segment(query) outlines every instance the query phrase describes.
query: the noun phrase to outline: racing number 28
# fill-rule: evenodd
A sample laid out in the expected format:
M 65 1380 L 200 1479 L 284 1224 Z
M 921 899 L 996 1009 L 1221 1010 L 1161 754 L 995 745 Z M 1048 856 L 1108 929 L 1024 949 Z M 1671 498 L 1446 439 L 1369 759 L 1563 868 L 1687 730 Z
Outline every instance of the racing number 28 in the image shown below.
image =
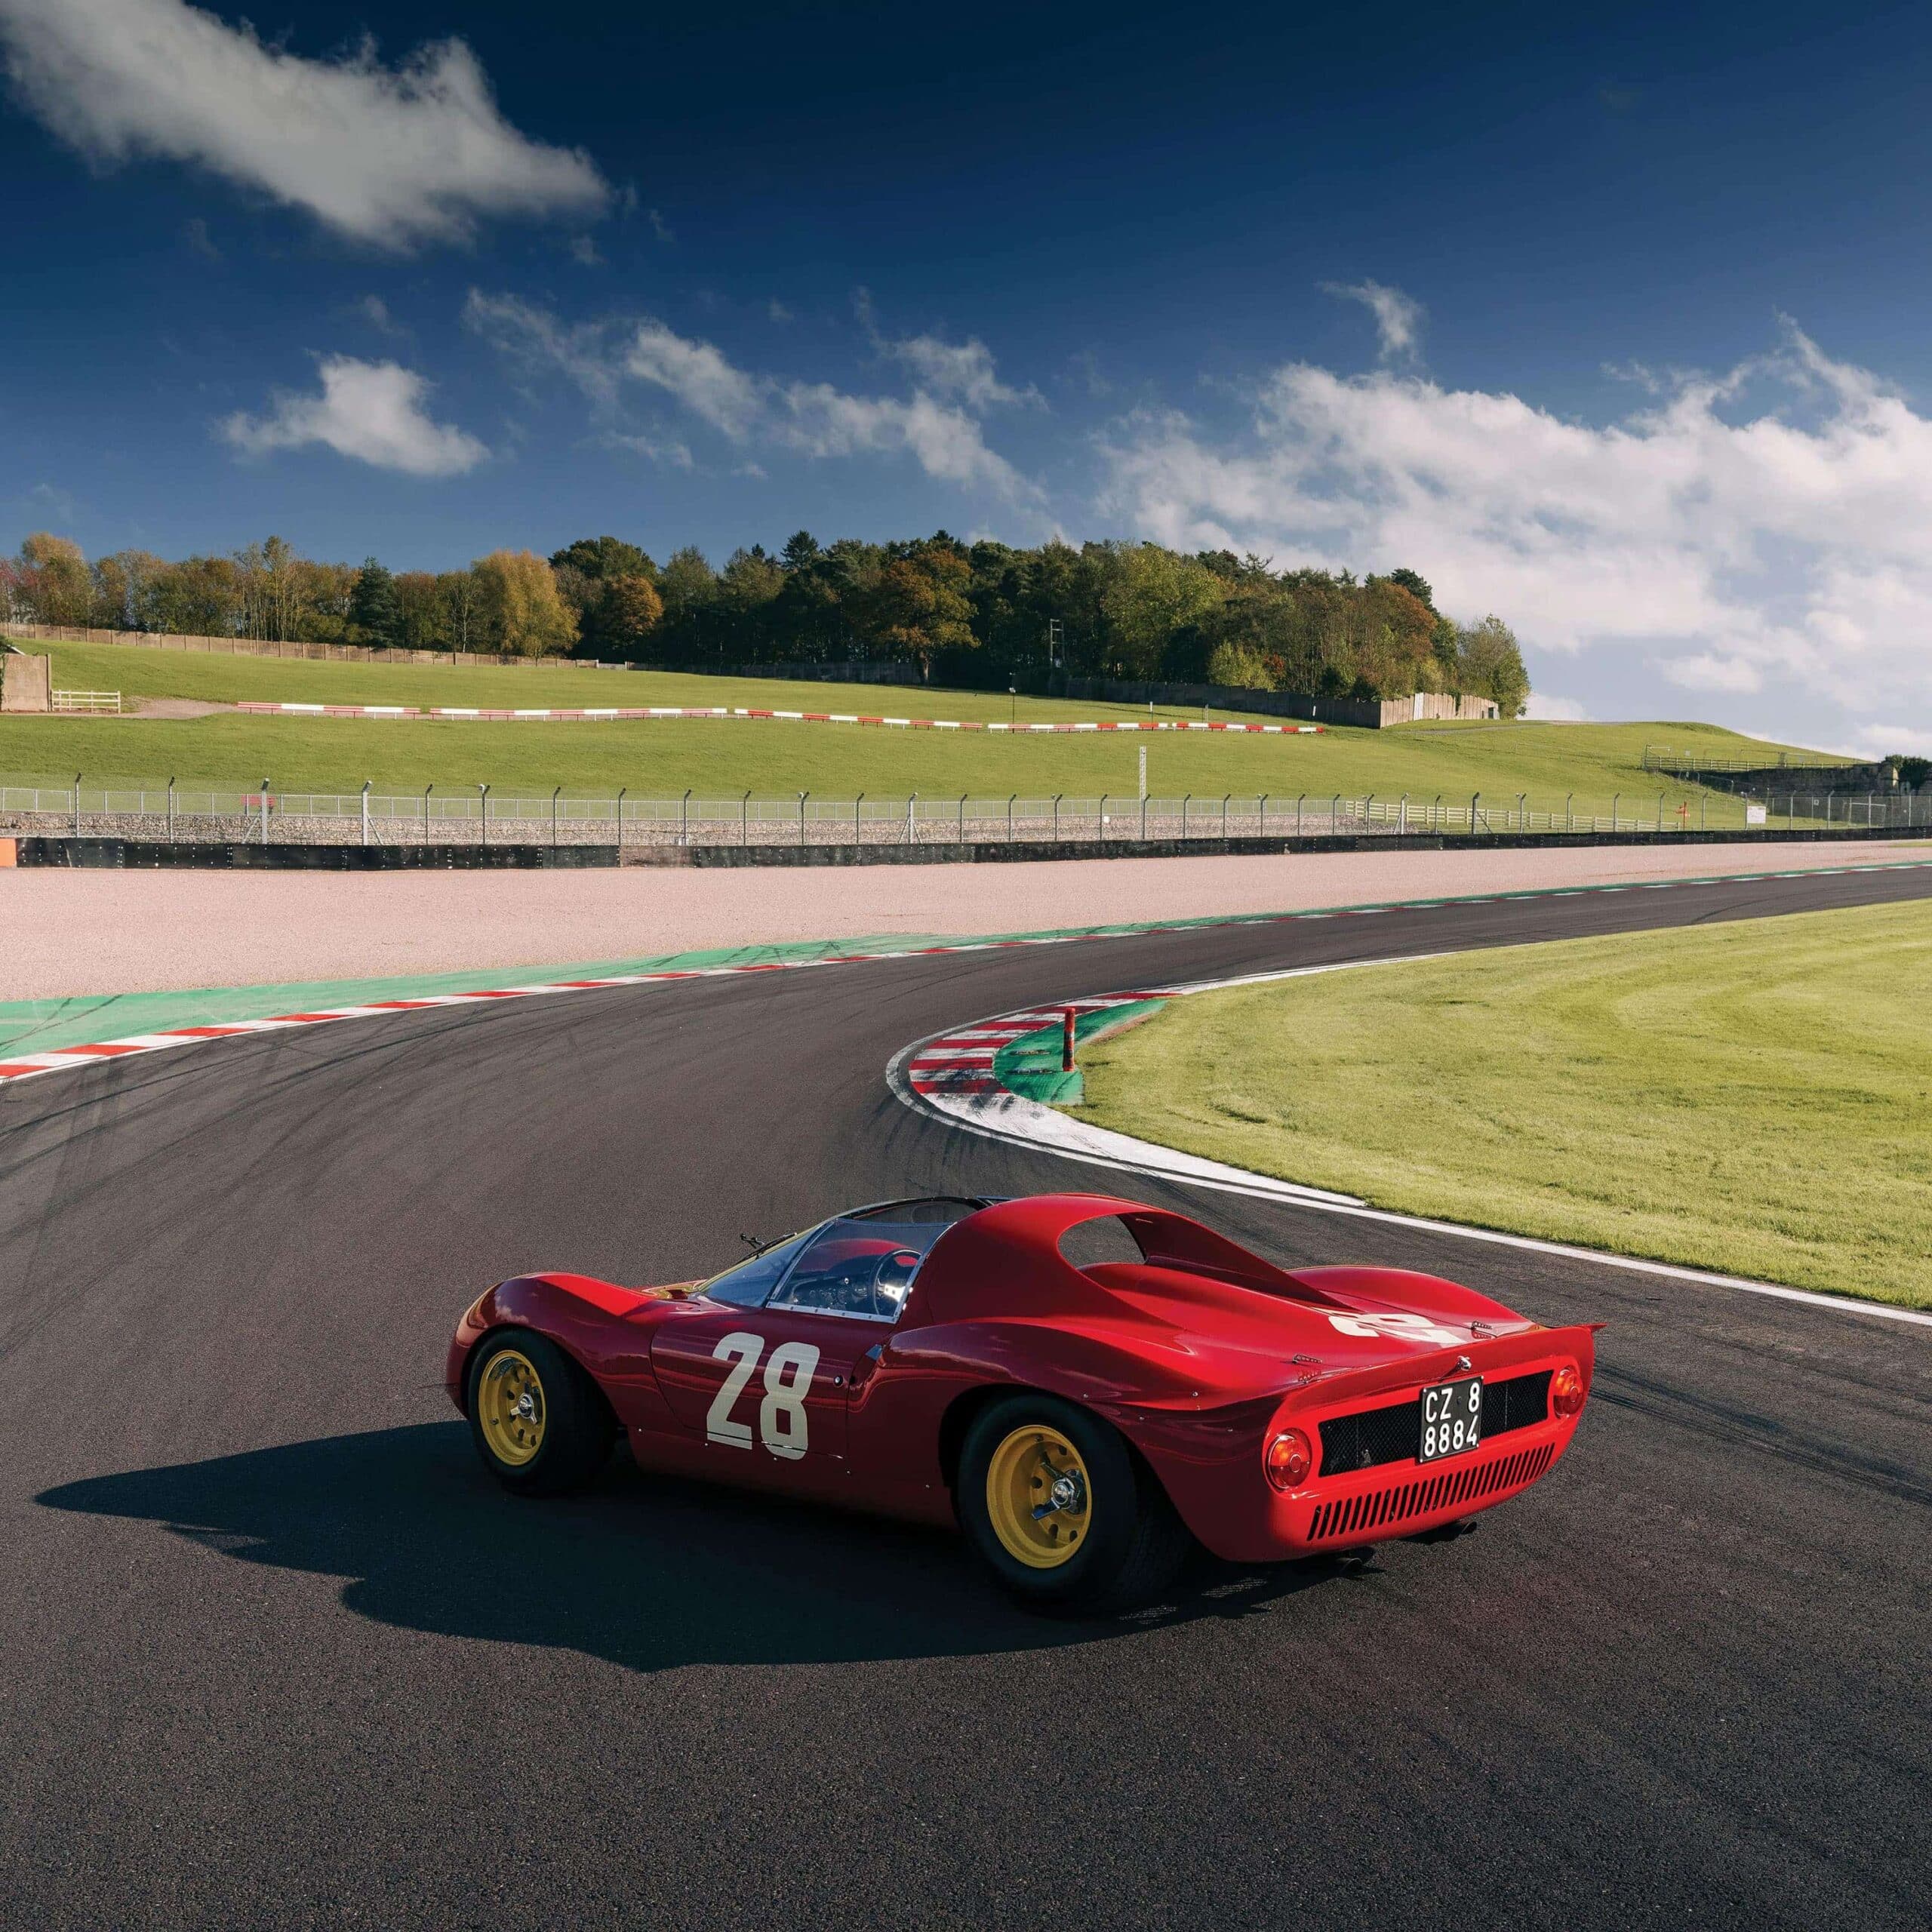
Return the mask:
M 759 1411 L 759 1437 L 768 1451 L 783 1460 L 801 1460 L 808 1448 L 808 1420 L 804 1401 L 820 1355 L 818 1346 L 792 1341 L 775 1348 L 764 1365 L 764 1395 Z M 749 1425 L 733 1420 L 731 1411 L 756 1367 L 764 1347 L 762 1337 L 740 1331 L 722 1337 L 713 1350 L 714 1358 L 734 1363 L 706 1414 L 706 1435 L 711 1443 L 750 1450 L 753 1438 Z

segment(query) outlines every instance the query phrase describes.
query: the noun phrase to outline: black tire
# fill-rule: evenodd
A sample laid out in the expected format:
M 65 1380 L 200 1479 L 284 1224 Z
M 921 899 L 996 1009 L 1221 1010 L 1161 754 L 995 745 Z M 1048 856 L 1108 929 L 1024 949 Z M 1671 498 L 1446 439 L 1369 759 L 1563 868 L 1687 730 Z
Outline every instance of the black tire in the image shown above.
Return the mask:
M 531 1330 L 502 1331 L 486 1338 L 473 1350 L 466 1377 L 466 1404 L 473 1444 L 485 1467 L 506 1490 L 527 1495 L 555 1495 L 582 1487 L 593 1478 L 607 1460 L 616 1432 L 608 1406 L 588 1374 L 552 1343 Z M 513 1356 L 534 1373 L 540 1423 L 537 1443 L 527 1460 L 515 1460 L 494 1437 L 485 1413 L 490 1399 L 484 1386 L 495 1364 L 504 1363 L 504 1374 L 521 1373 Z
M 1008 1592 L 1029 1609 L 1062 1614 L 1102 1614 L 1137 1607 L 1155 1597 L 1173 1580 L 1193 1544 L 1159 1484 L 1112 1426 L 1070 1401 L 1041 1393 L 1020 1393 L 992 1402 L 975 1419 L 962 1445 L 955 1490 L 955 1510 L 970 1545 Z M 995 1456 L 1011 1437 L 1031 1427 L 1051 1429 L 1072 1444 L 1092 1481 L 1084 1542 L 1051 1567 L 1033 1567 L 1011 1553 L 994 1524 L 988 1481 Z

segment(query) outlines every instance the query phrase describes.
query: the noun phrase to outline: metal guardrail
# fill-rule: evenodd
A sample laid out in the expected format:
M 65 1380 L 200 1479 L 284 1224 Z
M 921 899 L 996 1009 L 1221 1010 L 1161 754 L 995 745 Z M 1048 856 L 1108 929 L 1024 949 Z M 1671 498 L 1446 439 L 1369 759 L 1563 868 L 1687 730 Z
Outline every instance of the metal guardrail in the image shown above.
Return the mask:
M 1777 770 L 1844 770 L 1857 768 L 1855 761 L 1817 754 L 1780 751 L 1755 758 L 1717 758 L 1645 746 L 1641 761 L 1643 770 L 1690 779 L 1703 772 L 1754 773 Z
M 122 709 L 122 694 L 118 691 L 109 691 L 53 690 L 51 694 L 51 710 L 57 713 L 119 715 Z
M 1660 837 L 1713 829 L 1709 796 L 1672 801 L 1663 793 L 1633 812 L 1616 799 L 1608 814 L 1531 805 L 1525 794 L 1492 805 L 1479 793 L 1463 799 L 1328 795 L 1195 797 L 823 797 L 808 792 L 780 797 L 588 798 L 499 795 L 489 788 L 337 794 L 88 786 L 0 786 L 0 829 L 158 839 L 406 844 L 448 843 L 870 845 L 1011 841 L 1213 840 L 1354 834 L 1651 832 Z M 1932 797 L 1870 798 L 1795 795 L 1763 807 L 1720 797 L 1716 829 L 1752 824 L 1887 828 L 1932 824 Z

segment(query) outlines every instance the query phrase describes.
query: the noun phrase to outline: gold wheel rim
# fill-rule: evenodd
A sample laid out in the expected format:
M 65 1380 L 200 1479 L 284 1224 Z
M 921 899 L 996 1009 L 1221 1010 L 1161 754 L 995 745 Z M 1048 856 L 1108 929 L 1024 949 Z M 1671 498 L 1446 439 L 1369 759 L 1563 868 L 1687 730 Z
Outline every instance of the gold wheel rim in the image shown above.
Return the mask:
M 986 1500 L 990 1521 L 1004 1549 L 1017 1561 L 1031 1569 L 1054 1569 L 1070 1561 L 1088 1539 L 1093 1506 L 1091 1479 L 1079 1453 L 1066 1435 L 1048 1426 L 1030 1423 L 1011 1432 L 995 1450 L 986 1472 Z
M 546 1423 L 546 1409 L 541 1379 L 530 1358 L 515 1348 L 505 1348 L 493 1355 L 481 1372 L 477 1392 L 478 1414 L 485 1442 L 494 1458 L 508 1467 L 521 1467 L 533 1461 L 542 1447 Z

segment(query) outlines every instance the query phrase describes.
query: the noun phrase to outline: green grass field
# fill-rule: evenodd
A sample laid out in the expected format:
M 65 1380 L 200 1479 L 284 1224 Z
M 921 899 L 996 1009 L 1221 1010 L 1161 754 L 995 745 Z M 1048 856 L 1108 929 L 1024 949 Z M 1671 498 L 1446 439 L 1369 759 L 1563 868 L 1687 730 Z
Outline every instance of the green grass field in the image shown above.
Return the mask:
M 1360 1195 L 1377 1206 L 1814 1288 L 1926 1307 L 1932 1304 L 1932 903 L 1759 919 L 1698 929 L 1514 948 L 1406 966 L 1380 966 L 1187 998 L 1084 1055 L 1083 1118 L 1272 1175 Z M 1481 1286 L 1481 1251 L 1471 1250 L 1466 1275 Z
M 1325 798 L 1335 792 L 1462 801 L 1478 790 L 1497 808 L 1521 792 L 1546 810 L 1574 793 L 1577 811 L 1607 813 L 1619 793 L 1625 811 L 1654 810 L 1660 786 L 1640 765 L 1646 743 L 1723 757 L 1774 756 L 1780 748 L 1697 724 L 1537 724 L 1333 731 L 1319 737 L 961 735 L 767 721 L 496 724 L 267 718 L 220 713 L 195 719 L 17 718 L 0 721 L 0 770 L 17 781 L 180 781 L 187 786 L 251 786 L 266 774 L 282 790 L 355 790 L 367 778 L 382 789 L 491 783 L 498 791 L 608 795 L 625 786 L 633 796 L 812 792 L 825 795 L 1133 795 L 1143 745 L 1155 795 Z M 145 697 L 417 705 L 725 704 L 998 720 L 1013 708 L 1003 695 L 635 672 L 327 663 L 118 647 L 53 645 L 56 685 Z M 1146 715 L 1124 707 L 1020 699 L 1021 721 Z M 1740 823 L 1739 801 L 1712 794 L 1710 823 Z M 1697 788 L 1670 786 L 1666 803 L 1701 797 Z

